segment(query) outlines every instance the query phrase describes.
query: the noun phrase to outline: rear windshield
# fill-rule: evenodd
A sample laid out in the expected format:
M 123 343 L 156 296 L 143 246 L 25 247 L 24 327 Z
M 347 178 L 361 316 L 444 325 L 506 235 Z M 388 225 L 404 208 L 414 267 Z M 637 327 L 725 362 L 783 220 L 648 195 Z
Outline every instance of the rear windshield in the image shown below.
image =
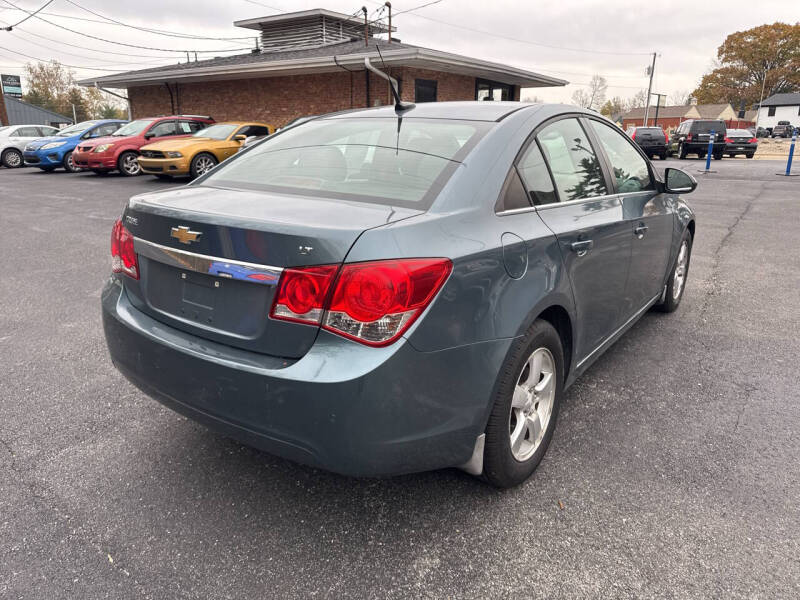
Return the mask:
M 728 129 L 727 133 L 729 137 L 733 136 L 734 137 L 742 137 L 746 136 L 748 137 L 752 137 L 752 133 L 748 130 L 736 129 L 732 130 Z
M 708 133 L 713 130 L 717 133 L 726 131 L 726 126 L 724 122 L 720 121 L 697 121 L 691 125 L 691 129 L 693 132 L 700 133 Z
M 400 124 L 396 118 L 342 118 L 314 120 L 297 127 L 288 129 L 245 151 L 213 170 L 200 184 L 223 187 L 253 189 L 303 195 L 366 201 L 425 209 L 478 140 L 494 124 L 471 121 L 417 119 L 405 117 Z

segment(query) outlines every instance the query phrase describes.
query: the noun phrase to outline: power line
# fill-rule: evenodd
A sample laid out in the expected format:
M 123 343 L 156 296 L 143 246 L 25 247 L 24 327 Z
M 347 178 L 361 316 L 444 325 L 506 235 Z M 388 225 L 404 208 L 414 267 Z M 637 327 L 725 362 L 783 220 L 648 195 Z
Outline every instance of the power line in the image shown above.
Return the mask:
M 239 41 L 245 39 L 252 39 L 253 36 L 231 37 L 214 37 L 198 36 L 143 27 L 138 26 L 122 22 L 101 14 L 83 6 L 72 0 L 65 0 L 70 4 L 84 11 L 110 22 L 106 24 L 113 24 L 159 35 L 181 38 L 204 40 L 227 41 Z M 97 21 L 91 20 L 95 22 L 103 23 L 103 21 Z
M 167 49 L 129 44 L 106 39 L 96 36 L 68 28 L 68 27 L 55 23 L 44 18 L 39 15 L 35 15 L 37 19 L 56 27 L 84 37 L 93 39 L 107 43 L 133 48 L 164 52 L 177 53 L 181 54 L 197 52 L 198 53 L 214 53 L 238 51 L 248 51 L 252 48 L 237 48 L 210 50 Z M 19 10 L 34 16 L 34 13 L 30 13 L 26 10 L 21 8 L 8 0 L 1 0 Z
M 16 24 L 7 26 L 5 29 L 7 31 L 11 31 L 13 28 L 34 16 L 45 8 L 54 1 L 52 0 L 48 0 L 45 4 L 38 9 L 32 13 L 30 13 Z M 26 12 L 28 11 L 23 11 Z
M 543 47 L 551 49 L 597 54 L 640 56 L 649 56 L 653 53 L 614 52 L 577 48 L 564 47 L 545 44 L 498 34 L 488 31 L 469 27 L 455 24 L 444 20 L 437 19 L 427 16 L 414 13 L 411 16 L 417 17 L 448 26 L 501 39 L 507 40 L 539 47 Z M 374 4 L 380 4 L 372 0 L 366 0 Z
M 109 69 L 92 67 L 73 65 L 64 63 L 60 63 L 61 65 L 69 68 L 85 70 L 89 70 L 118 73 L 120 68 L 114 69 Z M 0 45 L 0 50 L 19 55 L 38 62 L 51 62 L 34 56 L 4 47 Z

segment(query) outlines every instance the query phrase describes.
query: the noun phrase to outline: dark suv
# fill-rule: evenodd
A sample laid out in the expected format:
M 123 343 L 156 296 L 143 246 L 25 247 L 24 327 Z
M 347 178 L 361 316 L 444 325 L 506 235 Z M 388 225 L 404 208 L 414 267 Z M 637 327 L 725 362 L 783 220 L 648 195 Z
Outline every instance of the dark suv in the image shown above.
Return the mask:
M 779 121 L 777 125 L 773 127 L 771 135 L 772 138 L 781 137 L 785 138 L 792 136 L 794 129 L 789 121 Z
M 655 126 L 649 127 L 641 126 L 643 127 L 634 127 L 626 131 L 632 140 L 652 159 L 657 155 L 663 160 L 667 158 L 668 142 L 668 138 L 666 132 L 660 127 Z
M 725 122 L 720 120 L 707 120 L 691 119 L 681 123 L 677 129 L 672 134 L 668 151 L 672 154 L 677 154 L 680 159 L 685 159 L 688 154 L 695 154 L 701 159 L 706 157 L 709 143 L 710 133 L 714 132 L 713 158 L 717 160 L 722 159 L 725 149 L 725 139 L 727 131 Z

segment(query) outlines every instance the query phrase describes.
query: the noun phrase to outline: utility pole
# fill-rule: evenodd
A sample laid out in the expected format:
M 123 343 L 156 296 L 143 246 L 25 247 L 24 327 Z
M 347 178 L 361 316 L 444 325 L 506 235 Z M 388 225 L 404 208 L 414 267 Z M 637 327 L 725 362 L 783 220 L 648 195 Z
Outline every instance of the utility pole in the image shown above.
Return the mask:
M 763 98 L 765 87 L 766 80 L 769 69 L 765 70 L 764 78 L 762 82 L 762 88 L 759 102 L 758 106 L 755 127 L 756 131 L 755 134 L 757 137 L 758 133 L 758 126 L 760 115 L 761 105 Z
M 649 115 L 649 106 L 654 72 L 656 59 L 656 54 L 654 51 L 653 55 L 652 64 L 649 70 L 649 82 L 646 100 L 645 113 L 644 117 L 643 126 L 647 126 L 647 122 Z
M 76 124 L 77 124 L 77 120 L 75 104 L 73 102 L 72 106 L 73 116 L 73 123 Z
M 391 43 L 392 39 L 392 7 L 391 2 L 387 1 L 385 5 L 388 9 L 388 43 Z

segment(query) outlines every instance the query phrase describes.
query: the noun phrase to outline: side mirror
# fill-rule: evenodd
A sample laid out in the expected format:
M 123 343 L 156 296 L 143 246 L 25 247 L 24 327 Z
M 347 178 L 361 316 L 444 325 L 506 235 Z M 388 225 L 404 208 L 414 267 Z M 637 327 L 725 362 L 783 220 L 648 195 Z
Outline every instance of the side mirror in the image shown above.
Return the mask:
M 150 139 L 154 137 L 155 137 L 155 133 L 151 131 L 149 131 L 145 133 L 143 137 L 146 139 Z
M 680 169 L 676 168 L 665 168 L 665 192 L 670 193 L 679 193 L 683 194 L 690 193 L 695 190 L 697 186 L 697 181 L 691 175 Z
M 240 143 L 245 141 L 247 138 L 247 136 L 243 134 L 238 134 L 233 137 L 234 142 L 235 141 L 240 142 Z

